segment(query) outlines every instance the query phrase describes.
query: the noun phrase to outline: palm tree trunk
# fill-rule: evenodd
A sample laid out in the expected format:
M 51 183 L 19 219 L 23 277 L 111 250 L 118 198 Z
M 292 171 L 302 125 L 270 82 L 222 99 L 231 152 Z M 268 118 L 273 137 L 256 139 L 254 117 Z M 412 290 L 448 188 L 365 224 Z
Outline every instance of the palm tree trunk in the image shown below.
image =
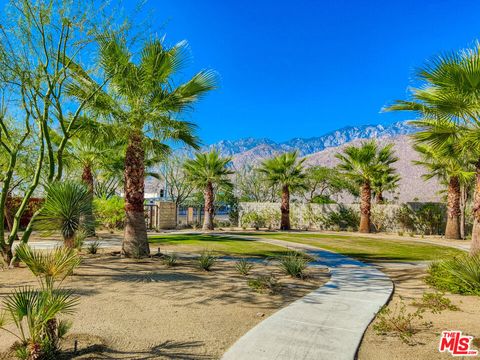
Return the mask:
M 472 241 L 470 251 L 471 256 L 480 252 L 480 159 L 476 164 L 475 190 L 473 202 L 473 214 L 474 220 L 472 232 Z
M 290 211 L 289 207 L 290 203 L 290 194 L 289 187 L 285 185 L 282 188 L 281 210 L 281 223 L 280 230 L 289 230 L 291 229 L 290 220 Z
M 64 237 L 63 242 L 64 242 L 64 246 L 71 249 L 75 248 L 75 243 L 74 236 L 69 236 L 71 237 Z
M 204 192 L 205 203 L 204 216 L 203 230 L 214 230 L 213 215 L 214 217 L 214 197 L 213 184 L 210 182 L 208 182 Z
M 82 181 L 87 187 L 89 192 L 90 202 L 90 209 L 88 214 L 86 214 L 82 220 L 82 224 L 87 236 L 90 237 L 95 236 L 95 221 L 93 213 L 93 199 L 94 181 L 91 166 L 88 164 L 83 167 L 82 177 Z
M 378 191 L 375 196 L 375 200 L 376 204 L 382 204 L 384 203 L 384 199 L 383 194 L 381 191 Z
M 449 179 L 447 198 L 447 220 L 445 232 L 445 239 L 461 239 L 460 226 L 460 214 L 461 216 L 460 201 L 461 194 L 460 187 L 460 183 L 458 177 L 454 176 Z
M 361 193 L 360 216 L 360 221 L 359 232 L 364 233 L 370 233 L 371 223 L 370 219 L 371 207 L 371 187 L 369 182 L 365 182 L 361 189 Z
M 122 254 L 127 257 L 137 257 L 148 256 L 150 252 L 148 243 L 147 234 L 144 211 L 144 180 L 145 172 L 144 165 L 145 153 L 141 131 L 133 131 L 130 135 L 128 145 L 126 150 L 124 176 L 125 208 L 125 224 L 124 237 L 122 247 Z

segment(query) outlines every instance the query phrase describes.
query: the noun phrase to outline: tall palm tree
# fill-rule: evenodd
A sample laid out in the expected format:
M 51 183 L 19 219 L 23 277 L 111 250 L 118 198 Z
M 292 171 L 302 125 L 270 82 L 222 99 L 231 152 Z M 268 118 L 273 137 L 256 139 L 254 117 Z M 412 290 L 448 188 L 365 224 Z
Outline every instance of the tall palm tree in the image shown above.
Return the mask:
M 445 237 L 449 239 L 459 239 L 462 237 L 461 210 L 461 190 L 462 186 L 466 186 L 472 179 L 474 174 L 471 163 L 465 153 L 462 152 L 461 145 L 458 138 L 452 136 L 446 141 L 442 141 L 441 146 L 434 147 L 422 142 L 423 138 L 432 136 L 432 130 L 438 122 L 437 120 L 422 120 L 413 122 L 412 123 L 423 129 L 412 136 L 417 139 L 417 143 L 414 147 L 417 152 L 421 155 L 422 159 L 413 163 L 423 166 L 430 171 L 422 177 L 426 179 L 436 177 L 447 184 L 447 220 L 445 232 Z
M 395 171 L 391 165 L 399 160 L 394 155 L 392 143 L 383 147 L 379 147 L 376 142 L 374 140 L 365 142 L 359 146 L 350 145 L 345 148 L 342 153 L 335 154 L 340 161 L 338 168 L 349 178 L 356 182 L 361 189 L 360 220 L 359 232 L 369 233 L 371 228 L 371 211 L 372 185 L 375 179 L 386 174 L 394 175 Z
M 227 186 L 232 186 L 229 177 L 233 172 L 227 167 L 231 160 L 231 157 L 221 158 L 219 152 L 214 150 L 208 153 L 197 153 L 194 159 L 189 159 L 185 161 L 184 168 L 188 179 L 197 189 L 203 191 L 204 195 L 204 217 L 203 230 L 214 230 L 214 225 L 213 223 L 214 211 L 215 189 Z
M 290 219 L 290 197 L 291 193 L 297 190 L 305 188 L 305 176 L 303 164 L 305 159 L 298 159 L 298 152 L 294 152 L 284 153 L 270 159 L 264 160 L 258 171 L 265 176 L 266 181 L 272 186 L 280 186 L 281 190 L 281 219 L 280 230 L 291 230 Z
M 472 232 L 472 242 L 470 253 L 474 254 L 480 251 L 480 80 L 480 42 L 473 48 L 460 51 L 455 53 L 438 56 L 421 68 L 417 74 L 417 78 L 423 83 L 421 87 L 411 89 L 411 100 L 406 101 L 400 100 L 387 108 L 388 111 L 413 111 L 420 115 L 423 120 L 436 120 L 437 124 L 429 133 L 424 136 L 423 141 L 431 146 L 436 150 L 440 148 L 453 137 L 461 137 L 461 147 L 464 152 L 475 156 L 475 193 L 473 201 L 473 210 L 474 224 Z
M 46 199 L 40 214 L 36 220 L 36 225 L 39 230 L 48 231 L 53 231 L 60 230 L 65 246 L 70 248 L 74 248 L 74 239 L 77 231 L 81 229 L 81 221 L 86 215 L 91 214 L 91 207 L 92 205 L 89 191 L 85 185 L 77 182 L 67 181 L 55 182 L 50 184 L 46 187 L 47 193 Z
M 138 59 L 128 50 L 125 39 L 107 33 L 99 38 L 101 66 L 109 83 L 108 91 L 100 91 L 101 85 L 92 80 L 77 64 L 69 67 L 76 75 L 76 82 L 70 85 L 70 93 L 80 99 L 87 99 L 95 91 L 95 96 L 87 103 L 91 111 L 114 120 L 120 134 L 125 137 L 127 142 L 124 166 L 125 218 L 125 230 L 122 251 L 125 256 L 144 256 L 149 254 L 144 211 L 145 145 L 149 142 L 158 151 L 169 152 L 168 142 L 180 142 L 198 149 L 198 140 L 194 133 L 195 126 L 191 123 L 177 119 L 178 114 L 189 108 L 203 95 L 215 87 L 215 73 L 211 71 L 200 71 L 188 81 L 176 87 L 174 77 L 185 64 L 187 59 L 186 42 L 181 42 L 169 48 L 164 46 L 162 40 L 155 38 L 145 43 Z

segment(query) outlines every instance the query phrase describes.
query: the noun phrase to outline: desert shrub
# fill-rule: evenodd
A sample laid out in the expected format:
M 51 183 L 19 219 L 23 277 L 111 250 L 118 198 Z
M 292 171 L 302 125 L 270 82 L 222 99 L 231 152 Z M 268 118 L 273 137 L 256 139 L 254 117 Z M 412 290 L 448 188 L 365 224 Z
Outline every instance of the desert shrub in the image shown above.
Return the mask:
M 217 257 L 213 255 L 210 251 L 204 250 L 206 251 L 203 251 L 198 259 L 198 264 L 200 268 L 206 271 L 210 271 L 212 266 L 214 265 L 217 260 Z
M 217 228 L 226 228 L 231 226 L 231 224 L 230 220 L 214 220 L 214 227 Z
M 274 275 L 262 275 L 253 279 L 249 279 L 247 282 L 248 286 L 253 290 L 257 292 L 262 293 L 269 292 L 267 293 L 273 294 L 277 293 L 280 287 L 280 285 L 277 279 Z
M 439 204 L 431 203 L 422 205 L 418 210 L 415 211 L 415 226 L 418 231 L 422 234 L 430 235 L 437 234 L 442 234 L 444 230 L 445 226 L 445 211 L 444 207 Z
M 388 230 L 394 222 L 394 213 L 388 211 L 388 209 L 386 206 L 378 205 L 374 205 L 371 210 L 371 221 L 374 227 L 376 232 L 379 232 Z
M 376 321 L 373 326 L 373 328 L 378 335 L 384 335 L 397 336 L 404 342 L 408 344 L 413 344 L 412 336 L 422 329 L 432 327 L 431 323 L 426 322 L 422 322 L 424 309 L 418 309 L 414 312 L 407 312 L 406 306 L 403 302 L 395 305 L 392 310 L 392 308 L 385 306 L 381 309 L 377 315 Z
M 445 310 L 457 311 L 460 309 L 450 302 L 452 301 L 446 297 L 444 292 L 424 292 L 422 296 L 422 300 L 419 302 L 414 302 L 413 304 L 418 307 L 423 308 L 430 309 L 432 313 L 436 314 L 440 313 Z
M 276 229 L 280 227 L 281 212 L 276 209 L 266 209 L 262 211 L 262 218 L 263 216 L 265 222 L 265 226 L 269 229 Z
M 302 253 L 295 251 L 293 251 L 284 256 L 279 259 L 280 263 L 280 268 L 288 275 L 298 278 L 303 278 L 305 275 L 305 269 L 307 268 L 309 260 Z
M 101 224 L 105 228 L 111 230 L 123 228 L 125 212 L 124 211 L 124 199 L 118 196 L 114 196 L 109 198 L 94 198 L 94 213 L 96 221 Z
M 262 227 L 266 227 L 265 222 L 266 224 L 264 216 L 260 213 L 255 211 L 251 211 L 243 214 L 242 215 L 241 222 L 242 226 L 251 227 L 257 230 Z
M 467 254 L 465 254 L 453 258 L 432 263 L 429 267 L 426 282 L 438 289 L 444 291 L 448 291 L 452 293 L 463 294 L 476 295 L 480 296 L 480 254 L 472 256 Z
M 250 262 L 249 262 L 245 259 L 239 259 L 235 264 L 235 268 L 237 272 L 244 276 L 246 276 L 250 273 L 254 266 L 254 264 Z
M 341 230 L 345 230 L 349 228 L 357 229 L 360 219 L 358 211 L 348 207 L 340 205 L 338 211 L 333 211 L 323 216 L 323 220 L 324 226 L 328 229 L 333 229 L 338 228 Z
M 404 232 L 402 231 L 398 231 L 398 235 L 400 236 L 404 236 Z
M 414 231 L 415 229 L 415 213 L 408 205 L 404 204 L 398 208 L 394 215 L 400 225 L 404 231 Z
M 168 254 L 164 255 L 163 259 L 162 259 L 164 264 L 169 267 L 173 267 L 173 266 L 177 265 L 178 256 L 174 253 L 170 254 Z
M 92 242 L 87 246 L 87 253 L 93 255 L 97 253 L 100 245 L 100 242 L 96 240 Z
M 16 254 L 26 265 L 35 276 L 39 284 L 39 290 L 32 287 L 23 287 L 6 296 L 3 303 L 4 307 L 0 314 L 0 329 L 7 331 L 15 335 L 19 341 L 15 344 L 14 349 L 17 357 L 21 359 L 56 359 L 59 348 L 59 340 L 65 336 L 70 326 L 69 322 L 59 319 L 59 315 L 73 314 L 78 301 L 77 297 L 73 296 L 71 292 L 60 287 L 65 278 L 72 274 L 73 270 L 81 263 L 78 254 L 74 249 L 63 247 L 47 252 L 33 250 L 26 245 L 19 245 L 16 250 Z M 17 334 L 11 331 L 10 324 L 17 329 Z

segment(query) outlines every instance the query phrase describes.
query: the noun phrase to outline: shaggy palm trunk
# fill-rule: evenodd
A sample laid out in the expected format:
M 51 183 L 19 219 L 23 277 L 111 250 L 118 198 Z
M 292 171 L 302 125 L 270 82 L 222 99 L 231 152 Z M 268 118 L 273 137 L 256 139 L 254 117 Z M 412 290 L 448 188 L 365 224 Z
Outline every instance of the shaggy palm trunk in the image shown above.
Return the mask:
M 203 230 L 214 230 L 213 218 L 214 216 L 214 197 L 213 184 L 210 182 L 208 182 L 206 187 L 204 191 L 205 204 L 204 215 Z
M 461 193 L 460 188 L 460 183 L 458 177 L 453 176 L 449 179 L 447 198 L 447 219 L 445 233 L 445 238 L 450 239 L 461 239 L 460 218 L 461 213 L 460 202 Z
M 474 220 L 472 232 L 472 241 L 470 251 L 471 256 L 480 252 L 480 159 L 476 164 L 475 190 L 473 202 L 473 214 Z
M 359 232 L 364 233 L 370 233 L 371 223 L 370 219 L 371 207 L 371 187 L 369 182 L 365 182 L 361 189 L 361 193 L 360 216 L 360 221 Z
M 125 224 L 124 237 L 122 245 L 122 254 L 127 257 L 137 257 L 148 256 L 150 252 L 148 243 L 145 219 L 144 210 L 144 178 L 145 174 L 144 163 L 145 153 L 141 133 L 137 131 L 133 131 L 130 135 L 128 145 L 126 150 L 124 174 L 125 210 Z
M 93 199 L 94 181 L 91 166 L 86 164 L 83 168 L 82 177 L 82 181 L 87 187 L 89 194 L 90 208 L 88 214 L 85 214 L 82 220 L 82 226 L 85 231 L 87 236 L 90 237 L 95 236 L 95 222 L 93 212 Z
M 290 207 L 289 209 L 290 201 L 290 194 L 289 187 L 285 185 L 282 188 L 281 210 L 281 222 L 280 229 L 283 230 L 289 230 L 291 229 L 290 222 Z
M 383 194 L 382 192 L 377 192 L 375 196 L 375 200 L 376 204 L 382 204 L 384 203 L 384 199 Z

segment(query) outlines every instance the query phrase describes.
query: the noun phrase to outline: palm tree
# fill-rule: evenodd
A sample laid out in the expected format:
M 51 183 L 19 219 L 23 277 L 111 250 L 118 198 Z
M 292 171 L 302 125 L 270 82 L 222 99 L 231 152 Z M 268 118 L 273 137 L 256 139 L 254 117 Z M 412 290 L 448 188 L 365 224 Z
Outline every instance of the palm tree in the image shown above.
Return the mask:
M 81 220 L 91 213 L 91 206 L 92 206 L 90 194 L 88 188 L 84 185 L 80 183 L 71 181 L 65 181 L 61 182 L 54 182 L 46 186 L 47 196 L 41 212 L 36 221 L 36 225 L 39 230 L 46 231 L 53 231 L 60 230 L 65 246 L 71 248 L 75 247 L 75 236 L 77 231 L 81 229 Z
M 421 87 L 411 89 L 412 100 L 405 101 L 401 100 L 397 101 L 391 106 L 387 107 L 387 111 L 413 111 L 420 115 L 422 119 L 438 122 L 424 137 L 423 141 L 437 150 L 452 138 L 460 137 L 460 141 L 463 152 L 475 156 L 475 167 L 476 177 L 475 193 L 473 201 L 473 210 L 474 224 L 472 232 L 472 243 L 470 251 L 472 255 L 480 251 L 480 80 L 480 43 L 477 42 L 476 47 L 455 53 L 439 56 L 434 59 L 421 68 L 417 75 L 418 79 L 423 83 Z
M 144 214 L 145 149 L 147 144 L 167 154 L 171 148 L 166 143 L 179 142 L 198 148 L 198 140 L 194 133 L 195 126 L 191 123 L 177 119 L 178 114 L 191 107 L 196 100 L 215 87 L 215 74 L 211 71 L 202 71 L 193 76 L 190 80 L 178 86 L 175 85 L 174 76 L 185 64 L 187 42 L 181 42 L 170 48 L 165 47 L 160 39 L 153 39 L 145 43 L 137 60 L 127 48 L 126 40 L 110 34 L 99 37 L 100 51 L 100 63 L 106 77 L 110 81 L 108 91 L 100 91 L 101 85 L 92 80 L 77 64 L 69 67 L 76 75 L 76 83 L 70 85 L 70 93 L 80 99 L 87 99 L 95 91 L 95 96 L 88 103 L 89 108 L 98 115 L 113 119 L 120 133 L 125 137 L 127 145 L 125 154 L 124 171 L 125 210 L 126 216 L 124 238 L 121 251 L 127 257 L 149 255 L 149 249 Z
M 263 174 L 267 182 L 272 186 L 281 186 L 281 219 L 280 230 L 290 230 L 290 197 L 291 193 L 297 190 L 305 188 L 305 177 L 303 164 L 304 159 L 298 160 L 298 152 L 284 153 L 264 161 L 258 171 Z
M 368 141 L 357 147 L 353 145 L 347 146 L 342 153 L 335 154 L 340 161 L 338 166 L 339 170 L 343 172 L 345 176 L 356 182 L 361 189 L 361 195 L 360 214 L 361 212 L 359 232 L 369 233 L 371 228 L 371 221 L 370 217 L 371 209 L 372 185 L 375 179 L 386 174 L 392 175 L 396 171 L 390 166 L 398 160 L 394 155 L 392 143 L 380 148 L 373 139 L 372 141 Z
M 395 174 L 387 171 L 380 174 L 373 180 L 372 185 L 372 189 L 376 204 L 383 204 L 385 200 L 384 197 L 384 193 L 392 191 L 396 189 L 401 178 L 398 174 Z
M 185 160 L 184 167 L 188 180 L 199 190 L 204 191 L 204 217 L 203 230 L 214 230 L 213 220 L 214 214 L 214 208 L 215 190 L 221 187 L 232 186 L 229 177 L 233 172 L 227 168 L 231 160 L 231 157 L 221 158 L 219 152 L 214 150 L 208 153 L 197 153 L 194 159 Z
M 433 147 L 430 145 L 422 143 L 423 138 L 432 136 L 432 129 L 439 122 L 435 120 L 425 120 L 412 122 L 415 126 L 423 128 L 423 130 L 413 135 L 413 138 L 418 140 L 414 148 L 417 152 L 421 154 L 422 159 L 413 163 L 423 166 L 430 171 L 422 177 L 426 179 L 436 177 L 447 184 L 447 220 L 445 232 L 446 239 L 462 239 L 461 208 L 461 188 L 467 185 L 473 177 L 474 173 L 469 160 L 461 150 L 461 145 L 458 138 L 450 137 L 447 141 L 443 141 L 441 146 Z M 455 124 L 451 123 L 452 127 Z

